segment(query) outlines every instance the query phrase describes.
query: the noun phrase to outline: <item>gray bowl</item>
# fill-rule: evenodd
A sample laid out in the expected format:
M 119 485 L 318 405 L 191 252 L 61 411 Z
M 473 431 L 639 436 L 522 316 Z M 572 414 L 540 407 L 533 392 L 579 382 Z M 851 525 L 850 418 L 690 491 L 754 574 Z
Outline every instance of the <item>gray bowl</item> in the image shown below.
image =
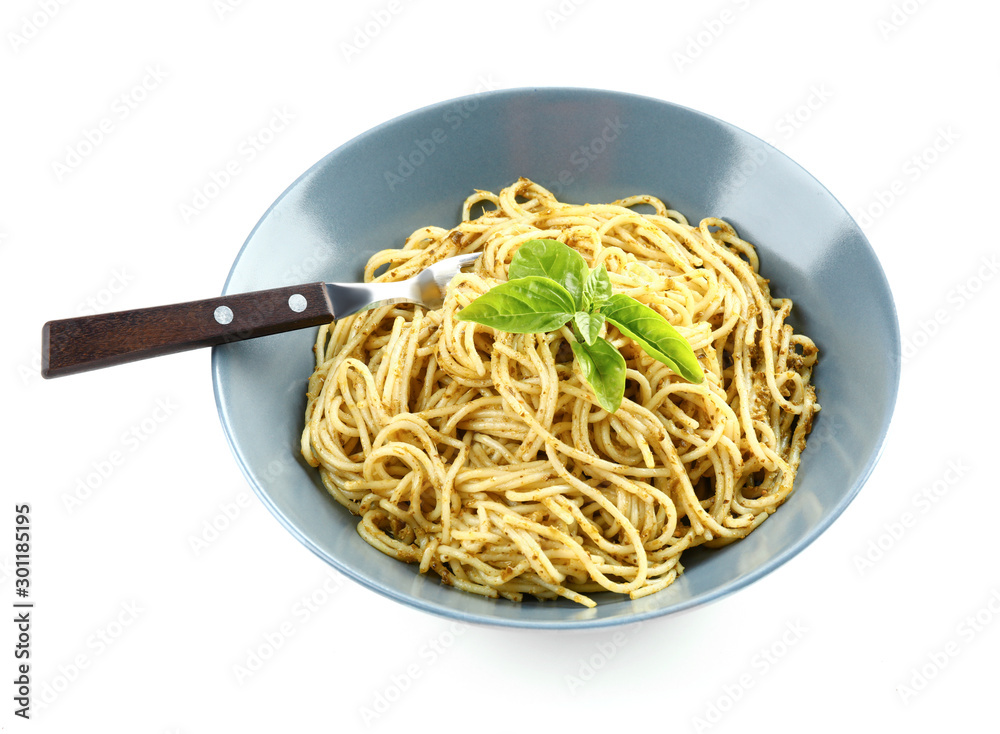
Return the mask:
M 496 91 L 432 105 L 374 128 L 327 155 L 292 184 L 263 216 L 237 256 L 224 289 L 225 294 L 321 280 L 360 280 L 366 258 L 379 249 L 401 246 L 406 235 L 428 223 L 450 228 L 458 222 L 461 202 L 476 188 L 497 191 L 522 175 L 548 187 L 564 201 L 599 203 L 638 193 L 654 194 L 695 222 L 708 215 L 725 218 L 759 250 L 762 270 L 776 295 L 795 300 L 791 323 L 815 339 L 821 351 L 815 382 L 822 409 L 803 457 L 793 496 L 747 539 L 716 551 L 699 549 L 684 554 L 686 572 L 668 589 L 635 602 L 611 593 L 597 595 L 593 610 L 565 601 L 511 603 L 461 592 L 371 548 L 357 535 L 355 518 L 325 493 L 315 472 L 298 453 L 315 329 L 215 347 L 212 363 L 216 399 L 224 430 L 244 474 L 271 513 L 304 545 L 347 576 L 388 597 L 426 611 L 465 621 L 518 627 L 585 628 L 632 622 L 687 609 L 722 597 L 764 576 L 803 549 L 837 518 L 860 489 L 878 459 L 896 398 L 900 366 L 900 340 L 892 296 L 879 262 L 860 229 L 831 193 L 792 160 L 752 135 L 709 116 L 659 100 L 614 92 L 582 89 L 542 88 Z

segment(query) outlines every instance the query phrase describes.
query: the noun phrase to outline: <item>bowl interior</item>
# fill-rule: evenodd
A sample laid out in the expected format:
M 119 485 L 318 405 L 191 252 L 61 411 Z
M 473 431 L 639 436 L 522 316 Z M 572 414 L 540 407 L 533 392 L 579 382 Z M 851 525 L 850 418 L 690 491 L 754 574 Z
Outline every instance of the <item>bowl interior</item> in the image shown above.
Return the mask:
M 763 276 L 771 280 L 773 294 L 795 300 L 791 323 L 817 341 L 821 358 L 814 379 L 822 408 L 807 445 L 792 497 L 751 536 L 720 550 L 685 553 L 686 572 L 667 590 L 636 601 L 604 593 L 593 610 L 565 601 L 512 603 L 459 592 L 368 546 L 355 531 L 357 519 L 330 498 L 299 454 L 307 380 L 312 370 L 313 329 L 215 347 L 211 366 L 221 421 L 238 462 L 259 497 L 284 526 L 315 553 L 348 576 L 392 598 L 424 610 L 467 621 L 531 627 L 588 627 L 630 622 L 695 606 L 733 591 L 771 571 L 815 539 L 856 495 L 878 458 L 894 405 L 899 376 L 899 331 L 891 294 L 879 263 L 862 232 L 836 199 L 801 167 L 759 139 L 719 120 L 663 101 L 606 91 L 549 88 L 494 91 L 426 107 L 374 128 L 326 156 L 291 185 L 261 219 L 237 257 L 224 290 L 225 294 L 321 280 L 359 280 L 367 258 L 378 249 L 401 246 L 405 237 L 421 225 L 455 226 L 462 202 L 475 188 L 497 191 L 523 175 L 549 188 L 564 201 L 598 203 L 641 192 L 657 196 L 695 222 L 708 215 L 725 219 L 758 248 Z

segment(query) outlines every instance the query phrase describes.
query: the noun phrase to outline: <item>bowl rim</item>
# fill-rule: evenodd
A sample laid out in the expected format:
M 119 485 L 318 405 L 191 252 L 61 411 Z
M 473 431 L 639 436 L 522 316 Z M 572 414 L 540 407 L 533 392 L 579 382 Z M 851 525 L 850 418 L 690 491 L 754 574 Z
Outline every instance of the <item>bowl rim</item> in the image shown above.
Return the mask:
M 328 159 L 389 127 L 405 123 L 408 119 L 468 101 L 531 95 L 595 95 L 636 100 L 668 107 L 702 119 L 710 124 L 723 126 L 764 146 L 768 153 L 784 159 L 812 181 L 846 216 L 853 225 L 854 234 L 867 250 L 879 281 L 887 298 L 892 352 L 889 356 L 893 369 L 889 376 L 886 408 L 877 432 L 878 437 L 867 462 L 860 470 L 852 486 L 819 522 L 813 525 L 802 538 L 758 567 L 706 593 L 663 607 L 614 617 L 568 620 L 542 620 L 493 617 L 442 606 L 372 581 L 321 548 L 286 517 L 261 485 L 247 464 L 237 445 L 221 391 L 222 350 L 212 347 L 211 366 L 214 399 L 226 440 L 241 471 L 257 496 L 285 529 L 318 557 L 344 575 L 368 589 L 402 604 L 441 617 L 466 623 L 497 627 L 550 630 L 557 629 L 574 630 L 604 628 L 636 623 L 701 607 L 737 592 L 781 567 L 811 544 L 839 518 L 865 485 L 882 456 L 897 404 L 901 373 L 901 340 L 897 308 L 885 270 L 869 240 L 856 220 L 831 191 L 799 163 L 767 141 L 756 135 L 707 113 L 660 98 L 615 90 L 577 86 L 538 86 L 506 88 L 464 95 L 424 105 L 382 122 L 354 136 L 320 158 L 292 181 L 260 216 L 233 260 L 221 294 L 227 295 L 244 253 L 271 212 L 299 183 L 324 166 Z

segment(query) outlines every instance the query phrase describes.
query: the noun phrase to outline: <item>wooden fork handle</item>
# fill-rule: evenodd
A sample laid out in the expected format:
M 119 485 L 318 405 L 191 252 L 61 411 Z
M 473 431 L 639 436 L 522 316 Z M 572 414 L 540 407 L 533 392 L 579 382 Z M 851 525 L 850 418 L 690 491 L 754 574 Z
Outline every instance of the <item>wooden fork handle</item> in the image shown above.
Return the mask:
M 42 327 L 42 376 L 52 378 L 206 346 L 210 346 L 328 323 L 335 317 L 324 283 L 318 282 L 163 306 L 50 321 Z

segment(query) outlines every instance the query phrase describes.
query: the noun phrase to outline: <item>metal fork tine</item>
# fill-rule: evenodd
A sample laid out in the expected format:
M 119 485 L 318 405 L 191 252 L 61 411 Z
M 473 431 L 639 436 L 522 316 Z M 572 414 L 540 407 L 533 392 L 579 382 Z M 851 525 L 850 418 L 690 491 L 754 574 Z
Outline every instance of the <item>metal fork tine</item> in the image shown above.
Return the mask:
M 440 307 L 448 283 L 463 267 L 475 261 L 481 253 L 471 253 L 444 259 L 430 266 L 415 276 L 403 281 L 382 283 L 327 283 L 326 287 L 334 310 L 335 317 L 339 318 L 375 306 L 393 303 L 417 303 L 429 308 Z
M 453 267 L 456 272 L 462 268 L 476 261 L 482 253 L 477 252 L 449 257 L 431 266 L 431 268 L 437 268 L 446 264 Z

